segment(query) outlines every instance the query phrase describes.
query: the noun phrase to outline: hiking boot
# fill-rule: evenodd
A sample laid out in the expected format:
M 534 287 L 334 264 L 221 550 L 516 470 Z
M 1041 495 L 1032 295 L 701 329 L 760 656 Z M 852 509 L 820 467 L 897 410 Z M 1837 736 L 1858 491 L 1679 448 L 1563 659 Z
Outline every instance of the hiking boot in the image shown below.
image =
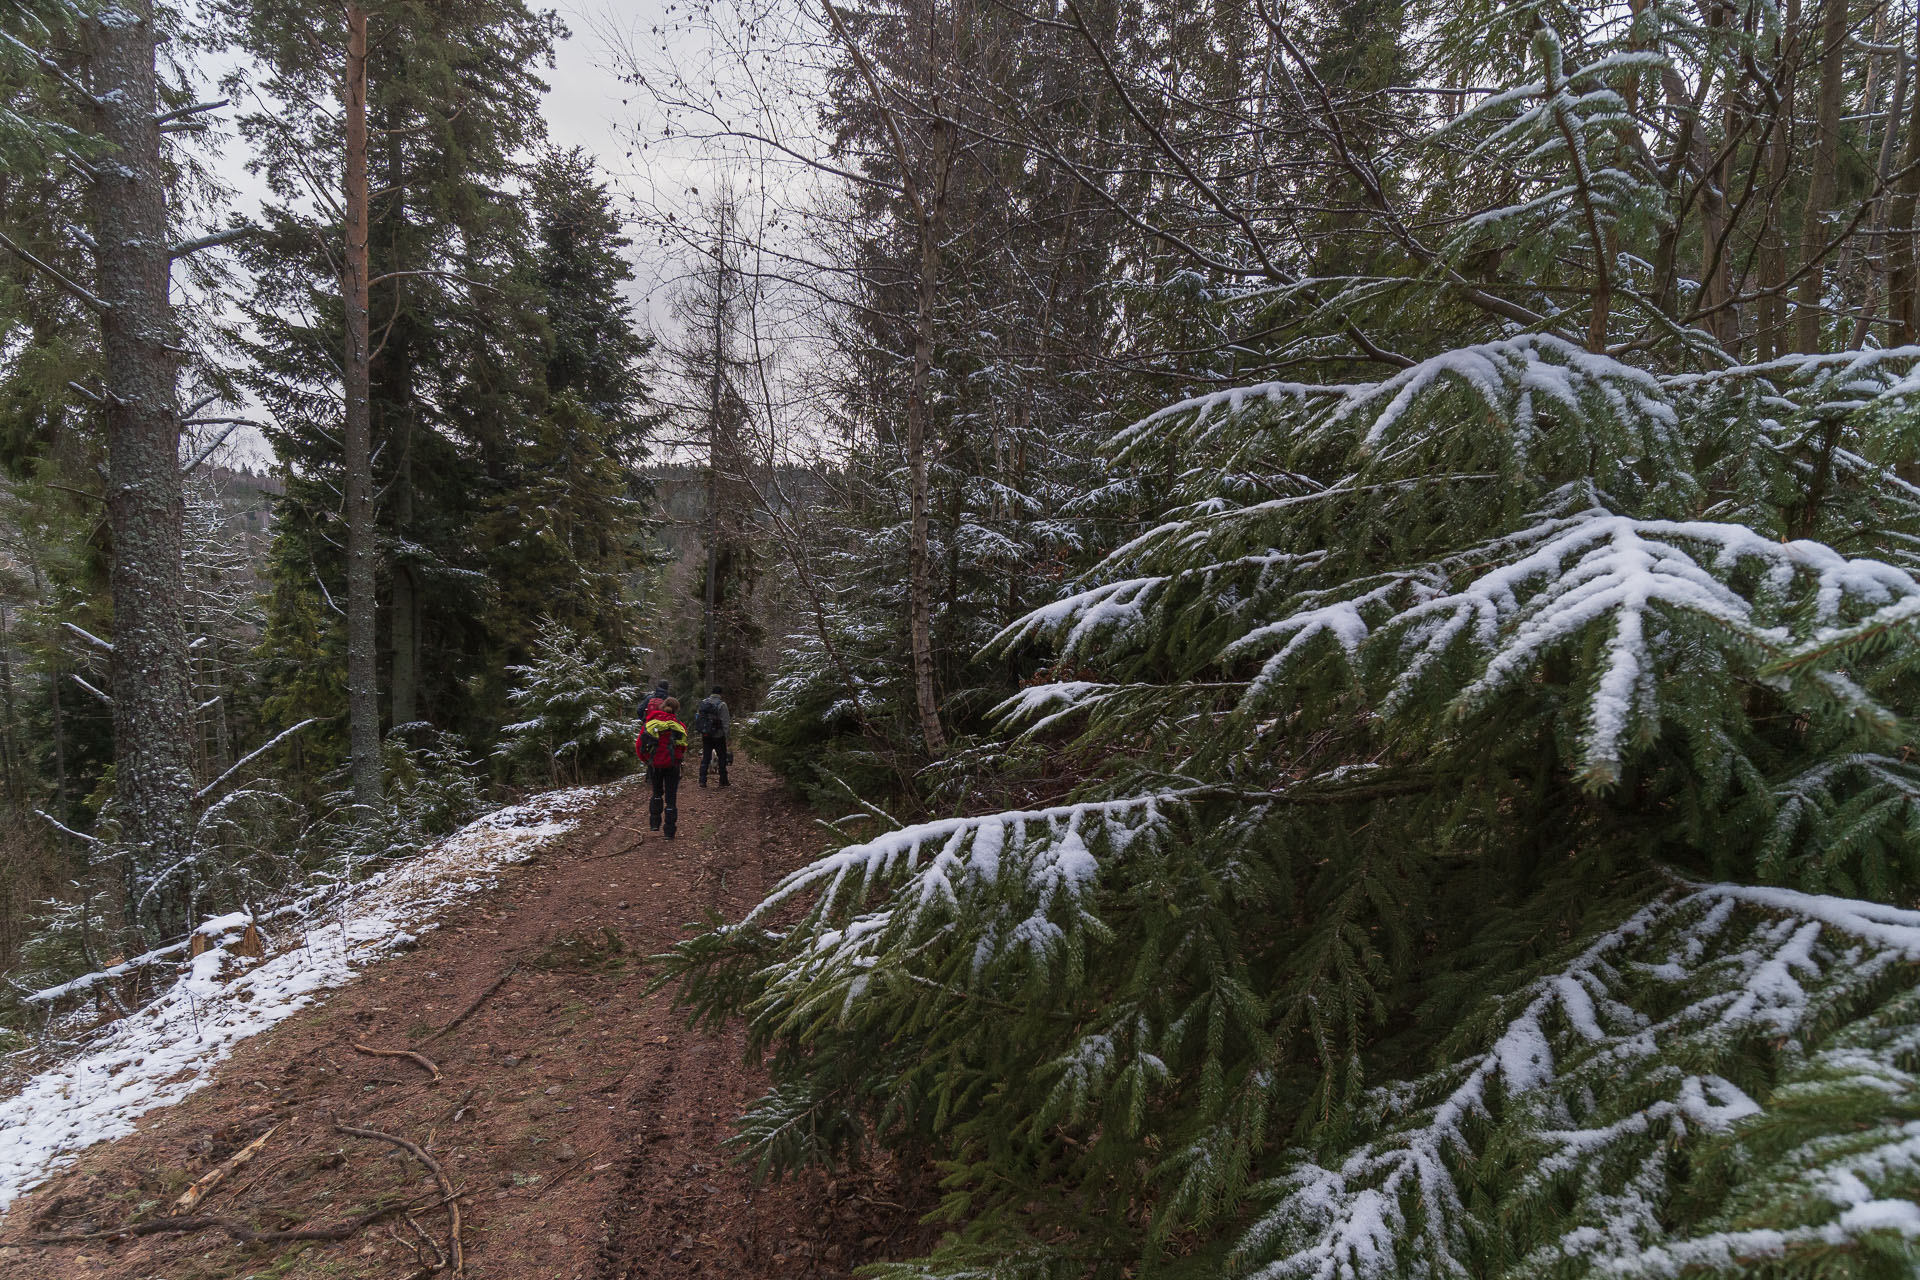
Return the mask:
M 724 788 L 730 786 L 729 780 L 723 778 L 719 781 L 718 786 Z

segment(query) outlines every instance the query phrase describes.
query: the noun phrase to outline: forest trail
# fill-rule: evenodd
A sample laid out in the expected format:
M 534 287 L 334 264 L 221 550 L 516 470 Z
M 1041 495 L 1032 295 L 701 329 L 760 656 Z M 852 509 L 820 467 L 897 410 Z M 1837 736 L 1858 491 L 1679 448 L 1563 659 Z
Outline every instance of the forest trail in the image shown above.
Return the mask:
M 11 1280 L 212 1280 L 216 1277 L 425 1277 L 447 1246 L 449 1219 L 428 1172 L 388 1143 L 339 1133 L 336 1123 L 404 1138 L 427 1148 L 458 1192 L 466 1275 L 478 1280 L 638 1280 L 642 1277 L 840 1276 L 864 1262 L 924 1248 L 915 1195 L 898 1188 L 889 1170 L 756 1187 L 721 1145 L 765 1077 L 743 1066 L 741 1031 L 689 1032 L 665 992 L 647 996 L 647 956 L 665 949 L 709 909 L 737 919 L 785 872 L 818 851 L 818 832 L 768 770 L 741 757 L 730 789 L 700 789 L 691 767 L 681 791 L 680 838 L 670 843 L 646 828 L 647 789 L 637 779 L 615 787 L 566 835 L 505 875 L 497 889 L 467 899 L 413 951 L 379 963 L 324 1003 L 243 1044 L 206 1089 L 148 1118 L 133 1136 L 97 1147 L 15 1204 L 0 1225 L 0 1274 Z M 270 1130 L 266 1143 L 195 1210 L 261 1231 L 334 1228 L 394 1197 L 411 1197 L 419 1209 L 366 1226 L 344 1240 L 240 1244 L 221 1230 L 21 1248 L 23 1238 L 94 1233 L 157 1217 L 188 1185 Z M 437 1082 L 414 1060 L 357 1053 L 355 1046 L 419 1051 L 443 1073 Z M 511 969 L 507 980 L 449 1033 L 427 1040 Z

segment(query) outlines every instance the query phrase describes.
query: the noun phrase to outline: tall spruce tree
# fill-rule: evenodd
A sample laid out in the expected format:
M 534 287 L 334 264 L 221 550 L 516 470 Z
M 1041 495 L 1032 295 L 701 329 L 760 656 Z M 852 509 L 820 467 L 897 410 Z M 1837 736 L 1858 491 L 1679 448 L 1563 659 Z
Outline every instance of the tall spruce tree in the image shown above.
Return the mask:
M 484 736 L 506 692 L 495 663 L 494 590 L 477 530 L 515 478 L 515 454 L 542 408 L 540 305 L 527 211 L 513 190 L 542 134 L 536 69 L 549 55 L 558 22 L 518 3 L 448 6 L 396 3 L 369 6 L 369 174 L 376 191 L 370 218 L 371 412 L 382 545 L 389 724 L 432 720 Z M 314 292 L 337 274 L 326 244 L 337 219 L 338 122 L 311 104 L 328 102 L 339 68 L 307 39 L 325 7 L 233 5 L 225 10 L 234 38 L 258 59 L 262 91 L 281 106 L 243 120 L 275 195 L 270 228 L 249 261 L 262 284 L 249 309 L 260 340 L 249 345 L 256 392 L 275 410 L 276 447 L 288 471 L 288 499 L 278 535 L 290 543 L 280 562 L 320 599 L 345 600 L 335 509 L 342 459 L 331 427 L 340 311 Z M 325 603 L 302 616 L 333 617 Z
M 528 660 L 528 646 L 549 622 L 589 637 L 610 653 L 623 653 L 635 643 L 630 577 L 641 570 L 647 523 L 637 471 L 656 420 L 644 374 L 653 339 L 641 331 L 622 289 L 633 273 L 622 252 L 630 244 L 589 156 L 578 151 L 545 153 L 530 177 L 531 216 L 537 237 L 532 267 L 542 319 L 541 401 L 516 441 L 506 477 L 484 525 L 485 558 L 500 589 L 501 634 L 514 662 Z

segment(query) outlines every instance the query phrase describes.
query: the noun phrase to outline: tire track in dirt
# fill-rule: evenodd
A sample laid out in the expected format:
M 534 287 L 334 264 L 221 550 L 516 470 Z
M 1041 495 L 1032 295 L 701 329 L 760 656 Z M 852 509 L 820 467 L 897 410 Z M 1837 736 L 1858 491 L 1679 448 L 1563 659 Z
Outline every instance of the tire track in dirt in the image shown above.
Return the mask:
M 739 1029 L 710 1036 L 687 1030 L 663 993 L 648 996 L 646 956 L 667 948 L 708 907 L 737 918 L 784 872 L 818 851 L 818 833 L 766 770 L 742 758 L 730 789 L 682 787 L 679 841 L 646 831 L 646 791 L 637 782 L 615 789 L 566 837 L 448 916 L 414 952 L 380 963 L 325 1003 L 242 1045 L 207 1089 L 148 1119 L 134 1136 L 96 1148 L 17 1204 L 0 1224 L 0 1241 L 110 1229 L 157 1215 L 187 1184 L 275 1125 L 281 1125 L 245 1173 L 211 1195 L 201 1210 L 264 1230 L 331 1226 L 390 1202 L 418 1202 L 410 1217 L 396 1215 L 344 1241 L 242 1246 L 217 1232 L 47 1247 L 0 1246 L 0 1274 L 12 1280 L 210 1280 L 234 1277 L 390 1277 L 424 1275 L 445 1243 L 446 1219 L 424 1170 L 392 1148 L 339 1134 L 335 1121 L 409 1138 L 435 1155 L 460 1191 L 468 1275 L 479 1280 L 622 1280 L 674 1276 L 845 1275 L 854 1265 L 925 1243 L 912 1204 L 885 1169 L 757 1188 L 723 1147 L 738 1111 L 764 1087 L 764 1076 L 742 1066 Z M 355 1054 L 353 1043 L 423 1052 L 445 1075 L 436 1083 L 409 1061 Z M 450 1034 L 426 1040 L 516 962 L 512 975 Z

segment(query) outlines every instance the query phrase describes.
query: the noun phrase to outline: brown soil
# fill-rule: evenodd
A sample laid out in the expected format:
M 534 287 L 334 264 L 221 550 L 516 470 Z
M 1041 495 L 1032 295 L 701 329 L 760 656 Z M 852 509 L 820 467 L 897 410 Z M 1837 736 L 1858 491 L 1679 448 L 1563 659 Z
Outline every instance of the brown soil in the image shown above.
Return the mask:
M 460 904 L 417 950 L 381 963 L 323 1004 L 246 1043 L 202 1092 L 147 1119 L 135 1136 L 100 1146 L 12 1207 L 0 1231 L 0 1274 L 13 1280 L 211 1280 L 215 1277 L 403 1277 L 428 1275 L 447 1246 L 448 1215 L 426 1170 L 389 1143 L 339 1133 L 336 1122 L 405 1138 L 433 1155 L 458 1191 L 467 1274 L 477 1280 L 638 1280 L 642 1277 L 838 1276 L 867 1261 L 916 1254 L 930 1242 L 917 1219 L 927 1203 L 925 1181 L 885 1168 L 757 1186 L 723 1146 L 742 1107 L 764 1087 L 764 1076 L 743 1064 L 739 1029 L 713 1036 L 688 1030 L 664 993 L 647 996 L 648 956 L 665 949 L 709 909 L 737 918 L 782 874 L 818 851 L 817 833 L 766 770 L 741 758 L 730 789 L 701 790 L 691 775 L 682 786 L 679 840 L 647 831 L 645 790 L 636 783 L 614 790 L 566 837 L 507 875 L 498 889 Z M 419 1207 L 368 1225 L 344 1240 L 240 1243 L 221 1230 L 33 1247 L 17 1241 L 110 1230 L 159 1217 L 186 1185 L 277 1124 L 265 1146 L 195 1211 L 258 1231 L 330 1229 L 401 1198 Z M 408 1058 L 363 1056 L 353 1044 L 420 1050 L 444 1073 L 438 1083 Z M 517 962 L 506 982 L 449 1035 L 424 1041 Z

